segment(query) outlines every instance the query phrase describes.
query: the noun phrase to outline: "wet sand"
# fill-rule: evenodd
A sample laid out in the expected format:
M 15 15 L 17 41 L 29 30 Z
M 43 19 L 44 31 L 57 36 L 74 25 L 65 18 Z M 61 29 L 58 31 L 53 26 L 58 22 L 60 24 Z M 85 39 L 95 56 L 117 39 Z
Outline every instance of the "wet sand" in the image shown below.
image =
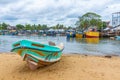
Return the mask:
M 54 64 L 44 67 L 38 69 L 34 71 L 30 70 L 27 66 L 27 65 L 25 61 L 22 61 L 22 59 L 19 55 L 15 54 L 0 54 L 0 80 L 120 80 L 120 57 L 115 56 L 113 57 L 107 57 L 93 56 L 77 55 L 78 54 L 72 55 L 63 55 L 60 61 Z

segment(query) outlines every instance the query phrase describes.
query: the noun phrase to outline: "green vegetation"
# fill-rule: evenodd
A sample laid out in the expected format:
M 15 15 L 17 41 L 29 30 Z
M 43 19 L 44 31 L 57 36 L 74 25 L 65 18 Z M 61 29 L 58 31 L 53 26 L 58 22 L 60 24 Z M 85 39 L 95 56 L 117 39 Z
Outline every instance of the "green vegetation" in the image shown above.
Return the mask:
M 0 30 L 6 30 L 9 25 L 10 24 L 3 23 L 1 24 L 0 25 Z
M 18 24 L 14 27 L 18 30 L 42 30 L 55 29 L 62 29 L 67 30 L 68 29 L 72 29 L 72 27 L 71 26 L 67 27 L 62 24 L 58 24 L 54 26 L 49 26 L 45 24 L 41 25 L 42 24 L 36 24 L 38 25 L 34 24 L 33 25 L 29 24 L 21 25 L 23 24 Z M 4 23 L 3 23 L 1 24 L 0 25 L 0 30 L 7 30 L 7 27 L 11 25 Z
M 16 26 L 17 30 L 23 30 L 24 29 L 24 25 L 20 24 L 17 24 Z
M 90 27 L 95 27 L 99 30 L 101 30 L 105 28 L 107 24 L 105 23 L 107 22 L 103 22 L 101 19 L 101 16 L 95 13 L 89 12 L 85 14 L 80 17 L 78 17 L 78 21 L 76 23 L 77 28 L 76 26 L 76 28 L 82 31 L 86 30 Z M 62 29 L 66 30 L 71 29 L 75 29 L 71 26 L 67 26 L 67 27 L 62 24 L 58 24 L 53 26 L 49 26 L 45 24 L 41 24 L 43 25 L 39 24 L 35 25 L 37 24 L 29 24 L 21 25 L 23 24 L 18 24 L 14 27 L 18 30 L 41 30 L 56 29 Z M 0 25 L 0 30 L 7 30 L 7 27 L 11 25 L 4 23 L 3 23 L 1 24 Z
M 89 12 L 85 14 L 78 18 L 79 19 L 76 23 L 76 25 L 78 29 L 83 31 L 89 28 L 90 27 L 95 27 L 100 30 L 104 28 L 103 27 L 106 27 L 105 23 L 102 22 L 101 17 L 101 16 L 95 13 Z M 104 23 L 104 26 L 103 25 Z

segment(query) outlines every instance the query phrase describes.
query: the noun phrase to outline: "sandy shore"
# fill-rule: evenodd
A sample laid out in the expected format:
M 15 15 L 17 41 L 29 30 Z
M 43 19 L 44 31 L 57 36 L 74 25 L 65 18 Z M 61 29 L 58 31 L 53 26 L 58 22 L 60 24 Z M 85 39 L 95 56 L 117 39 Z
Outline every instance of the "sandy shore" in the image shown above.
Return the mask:
M 56 63 L 46 67 L 40 68 L 34 71 L 31 71 L 27 66 L 26 62 L 22 61 L 22 59 L 19 55 L 15 54 L 0 54 L 0 80 L 120 80 L 120 57 L 115 57 L 109 58 L 94 56 L 75 55 L 63 55 L 60 61 Z

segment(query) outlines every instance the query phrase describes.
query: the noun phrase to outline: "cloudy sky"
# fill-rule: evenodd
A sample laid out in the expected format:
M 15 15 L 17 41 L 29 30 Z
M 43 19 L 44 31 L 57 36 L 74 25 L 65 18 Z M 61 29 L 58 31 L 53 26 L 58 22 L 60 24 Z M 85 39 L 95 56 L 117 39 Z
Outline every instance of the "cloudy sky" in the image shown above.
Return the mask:
M 102 16 L 102 20 L 104 20 L 111 21 L 112 13 L 120 11 L 120 0 L 0 0 L 0 22 L 4 22 L 8 23 L 12 25 L 21 24 L 29 24 L 27 23 L 34 24 L 46 24 L 51 26 L 60 23 L 58 24 L 63 24 L 67 26 L 74 26 L 75 22 L 78 20 L 78 16 L 80 16 L 86 13 L 87 12 L 94 12 Z

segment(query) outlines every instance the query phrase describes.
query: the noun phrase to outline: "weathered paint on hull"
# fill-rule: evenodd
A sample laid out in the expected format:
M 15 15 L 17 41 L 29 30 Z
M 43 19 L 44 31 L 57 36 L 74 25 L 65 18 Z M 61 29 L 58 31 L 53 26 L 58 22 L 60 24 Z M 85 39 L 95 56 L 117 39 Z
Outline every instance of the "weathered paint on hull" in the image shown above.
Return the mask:
M 60 60 L 62 53 L 63 52 L 56 52 L 49 54 L 51 52 L 45 52 L 34 50 L 26 49 L 28 50 L 21 49 L 19 49 L 14 52 L 17 52 L 23 59 L 23 60 L 27 61 L 28 66 L 31 70 L 35 70 L 37 68 L 41 66 L 46 66 L 56 62 Z M 35 63 L 35 64 L 31 64 L 33 63 Z M 31 62 L 32 60 L 32 63 Z
M 13 44 L 13 49 L 10 51 L 18 53 L 23 59 L 23 60 L 27 61 L 27 62 L 29 66 L 29 67 L 34 69 L 38 67 L 39 66 L 43 66 L 48 65 L 52 63 L 57 62 L 59 60 L 60 60 L 62 53 L 63 48 L 64 48 L 62 44 L 57 47 L 58 46 L 54 46 L 42 44 L 38 43 L 25 40 L 21 40 L 23 41 L 19 41 Z
M 99 36 L 96 36 L 86 35 L 86 38 L 99 38 Z
M 47 62 L 53 62 L 57 60 L 57 59 L 61 57 L 62 53 L 63 52 L 46 52 L 34 50 L 26 49 L 28 50 L 20 49 L 16 51 L 14 52 L 16 52 L 21 56 L 22 56 L 24 59 L 25 55 L 29 55 L 37 59 L 36 61 L 37 63 L 37 60 L 41 60 Z

